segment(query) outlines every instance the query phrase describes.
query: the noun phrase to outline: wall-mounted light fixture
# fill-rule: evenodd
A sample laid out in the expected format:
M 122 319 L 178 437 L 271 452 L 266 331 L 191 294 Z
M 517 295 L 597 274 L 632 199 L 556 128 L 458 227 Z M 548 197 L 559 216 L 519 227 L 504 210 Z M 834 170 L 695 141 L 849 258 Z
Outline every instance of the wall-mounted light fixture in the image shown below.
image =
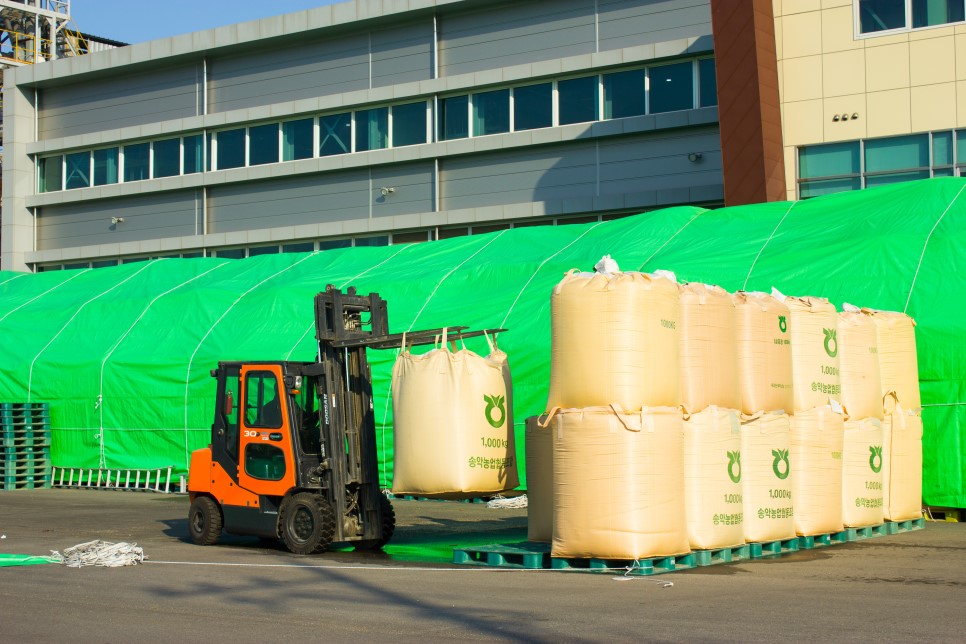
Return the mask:
M 703 158 L 703 154 L 699 152 L 692 152 L 687 155 L 687 157 L 690 162 L 695 163 L 699 161 Z
M 394 187 L 383 187 L 379 190 L 381 190 L 381 195 L 386 196 L 395 192 L 396 188 Z
M 111 223 L 112 225 L 116 225 L 125 221 L 125 217 L 112 217 L 111 219 Z
M 835 114 L 832 119 L 834 123 L 840 121 L 841 118 L 839 114 Z
M 856 112 L 855 112 L 851 115 L 851 119 L 853 120 L 857 120 L 859 118 L 859 114 Z

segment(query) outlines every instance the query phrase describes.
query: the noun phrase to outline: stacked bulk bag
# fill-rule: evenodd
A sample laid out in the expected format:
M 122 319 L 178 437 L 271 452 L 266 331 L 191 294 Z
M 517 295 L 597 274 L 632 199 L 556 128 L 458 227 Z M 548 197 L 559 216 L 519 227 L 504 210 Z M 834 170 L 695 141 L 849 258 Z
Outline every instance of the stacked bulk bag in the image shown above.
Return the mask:
M 876 326 L 871 317 L 863 313 L 858 308 L 845 304 L 845 310 L 838 315 L 838 336 L 841 391 L 841 402 L 847 414 L 851 419 L 882 418 L 883 412 Z
M 881 421 L 876 418 L 865 418 L 860 420 L 849 420 L 844 423 L 844 434 L 842 458 L 843 472 L 842 507 L 843 524 L 848 527 L 861 527 L 878 525 L 883 522 L 883 430 Z
M 711 405 L 735 409 L 739 407 L 735 308 L 731 294 L 720 287 L 696 283 L 688 283 L 681 286 L 680 301 L 680 367 L 681 401 L 685 409 L 699 411 Z
M 883 396 L 894 391 L 899 404 L 908 410 L 921 409 L 921 405 L 914 319 L 903 313 L 866 309 L 861 310 L 871 317 L 876 327 L 880 377 Z
M 793 538 L 796 534 L 793 507 L 790 450 L 790 420 L 788 415 L 782 412 L 759 412 L 752 415 L 742 415 L 741 420 L 741 438 L 743 517 L 744 539 L 749 542 L 766 542 Z
M 789 321 L 792 356 L 793 408 L 795 413 L 828 404 L 830 399 L 838 400 L 841 393 L 839 370 L 837 327 L 838 320 L 836 308 L 826 299 L 817 297 L 785 297 L 783 303 L 789 308 Z
M 394 364 L 392 376 L 392 397 L 394 421 L 393 493 L 459 498 L 514 489 L 519 483 L 516 467 L 509 368 L 505 353 L 494 348 L 487 358 L 466 349 L 451 351 L 447 345 L 447 335 L 444 329 L 441 346 L 425 354 L 415 355 L 405 348 Z
M 677 555 L 689 551 L 684 500 L 682 421 L 680 410 L 675 407 L 661 407 L 626 413 L 615 406 L 560 410 L 552 415 L 550 426 L 553 438 L 553 533 L 552 556 L 564 558 L 588 557 L 622 559 Z
M 789 413 L 793 410 L 792 357 L 788 307 L 777 298 L 765 293 L 755 292 L 737 292 L 734 297 L 736 318 L 737 362 L 740 403 L 739 409 L 745 414 L 753 414 L 765 410 L 784 410 Z
M 546 417 L 531 416 L 525 420 L 525 449 L 528 504 L 528 540 L 536 542 L 551 542 L 553 533 L 553 447 L 551 430 L 547 425 L 548 421 Z
M 642 406 L 672 406 L 680 404 L 678 330 L 680 287 L 673 279 L 640 273 L 583 273 L 571 270 L 554 289 L 551 298 L 551 371 L 547 410 L 556 407 L 580 408 L 615 403 L 626 409 L 638 409 Z
M 706 549 L 731 547 L 744 542 L 743 521 L 741 439 L 740 427 L 737 410 L 710 406 L 695 414 L 685 414 L 683 425 L 684 433 L 684 488 L 688 538 L 691 548 Z
M 894 395 L 887 396 L 886 412 L 883 424 L 883 456 L 882 461 L 883 503 L 884 519 L 892 521 L 902 521 L 919 518 L 921 514 L 922 492 L 922 442 L 923 428 L 921 416 L 912 410 L 908 410 L 896 404 Z
M 794 523 L 797 534 L 805 536 L 840 531 L 844 528 L 842 516 L 842 484 L 843 478 L 842 455 L 844 439 L 844 420 L 840 407 L 835 409 L 829 404 L 798 411 L 790 418 L 790 458 L 792 466 L 792 497 L 794 501 Z

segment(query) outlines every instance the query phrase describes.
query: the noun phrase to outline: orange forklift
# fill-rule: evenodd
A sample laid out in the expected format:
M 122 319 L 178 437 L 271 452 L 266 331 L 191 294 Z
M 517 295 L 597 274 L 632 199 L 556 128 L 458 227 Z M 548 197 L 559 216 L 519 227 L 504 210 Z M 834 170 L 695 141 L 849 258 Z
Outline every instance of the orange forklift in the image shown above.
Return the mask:
M 210 374 L 217 379 L 216 408 L 209 447 L 192 452 L 188 485 L 190 504 L 188 522 L 191 541 L 202 546 L 216 543 L 223 529 L 231 534 L 254 535 L 270 540 L 280 539 L 291 553 L 306 554 L 325 551 L 332 543 L 346 543 L 358 549 L 379 549 L 391 539 L 395 528 L 394 508 L 379 486 L 371 375 L 365 349 L 386 349 L 432 343 L 443 333 L 441 329 L 389 335 L 386 302 L 376 293 L 360 297 L 352 286 L 344 293 L 330 285 L 315 297 L 315 318 L 318 353 L 317 362 L 221 362 Z M 466 331 L 466 327 L 450 327 L 449 332 L 465 338 L 504 330 Z

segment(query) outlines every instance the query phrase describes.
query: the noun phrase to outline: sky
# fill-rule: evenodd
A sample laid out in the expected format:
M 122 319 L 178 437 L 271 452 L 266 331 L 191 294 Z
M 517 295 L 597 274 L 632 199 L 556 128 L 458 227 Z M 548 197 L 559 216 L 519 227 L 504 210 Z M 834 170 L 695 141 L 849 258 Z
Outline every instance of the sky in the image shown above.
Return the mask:
M 81 32 L 131 44 L 297 11 L 329 4 L 334 4 L 337 0 L 71 0 L 72 26 Z

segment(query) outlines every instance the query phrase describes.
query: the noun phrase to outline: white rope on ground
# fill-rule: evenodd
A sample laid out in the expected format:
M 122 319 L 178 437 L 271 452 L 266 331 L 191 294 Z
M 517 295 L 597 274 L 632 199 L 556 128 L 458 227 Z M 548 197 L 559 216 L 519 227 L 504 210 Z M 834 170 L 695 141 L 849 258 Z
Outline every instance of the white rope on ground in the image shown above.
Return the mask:
M 526 494 L 519 496 L 507 498 L 499 494 L 495 497 L 486 503 L 487 508 L 496 509 L 511 509 L 528 508 L 528 498 Z
M 639 266 L 638 271 L 642 271 L 645 265 L 659 253 L 666 246 L 701 215 L 709 211 L 705 210 L 696 214 L 668 239 L 656 250 Z
M 745 290 L 753 270 L 762 254 L 764 250 L 773 238 L 784 221 L 794 207 L 799 202 L 793 202 L 786 212 L 775 227 L 759 251 L 751 265 L 742 287 L 742 290 Z
M 3 317 L 0 317 L 0 323 L 10 315 L 22 308 L 30 304 L 51 292 L 57 289 L 80 276 L 93 269 L 85 269 L 45 291 L 39 294 L 7 312 Z
M 906 313 L 912 296 L 927 247 L 935 230 L 966 187 L 963 185 L 935 223 L 926 238 L 910 288 L 905 305 L 902 313 Z
M 59 562 L 64 563 L 67 567 L 78 568 L 86 566 L 116 567 L 136 565 L 145 561 L 145 556 L 142 549 L 135 544 L 123 542 L 115 543 L 98 540 L 94 540 L 65 549 L 63 554 L 56 551 L 51 551 L 51 556 Z

